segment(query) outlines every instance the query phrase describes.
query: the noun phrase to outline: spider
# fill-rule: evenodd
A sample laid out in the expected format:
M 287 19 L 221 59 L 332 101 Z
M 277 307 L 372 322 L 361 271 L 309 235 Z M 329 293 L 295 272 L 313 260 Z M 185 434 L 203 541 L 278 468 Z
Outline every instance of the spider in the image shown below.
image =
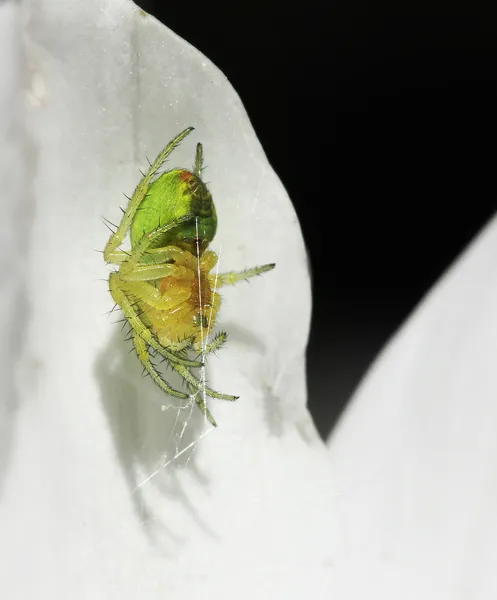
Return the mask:
M 213 199 L 201 176 L 203 168 L 203 147 L 197 143 L 193 171 L 177 168 L 159 173 L 167 158 L 195 128 L 189 127 L 178 135 L 162 150 L 138 184 L 117 228 L 109 238 L 104 251 L 105 261 L 119 267 L 109 277 L 109 289 L 115 304 L 121 308 L 131 328 L 133 343 L 144 370 L 165 394 L 184 400 L 193 399 L 212 425 L 217 425 L 206 404 L 205 396 L 234 402 L 238 397 L 217 392 L 209 388 L 192 373 L 191 369 L 204 366 L 207 355 L 220 348 L 226 342 L 227 334 L 221 331 L 209 342 L 208 337 L 215 323 L 221 300 L 218 289 L 227 285 L 232 285 L 273 269 L 274 263 L 252 268 L 240 272 L 212 273 L 218 261 L 217 253 L 207 248 L 217 232 L 217 217 Z M 159 354 L 183 379 L 191 394 L 175 389 L 168 383 L 151 360 Z M 129 251 L 120 249 L 129 231 L 131 246 Z

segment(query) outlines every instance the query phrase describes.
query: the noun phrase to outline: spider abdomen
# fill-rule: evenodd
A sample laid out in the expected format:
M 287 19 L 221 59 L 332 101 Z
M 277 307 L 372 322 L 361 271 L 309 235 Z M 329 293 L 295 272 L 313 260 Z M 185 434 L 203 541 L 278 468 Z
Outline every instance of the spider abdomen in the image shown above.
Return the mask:
M 179 226 L 156 238 L 151 247 L 177 246 L 195 255 L 200 255 L 205 251 L 215 235 L 217 227 L 217 217 L 213 198 L 204 182 L 195 174 L 185 169 L 176 169 L 164 173 L 150 185 L 148 192 L 134 218 L 130 232 L 132 246 L 136 245 L 144 235 L 149 234 L 165 223 L 189 214 L 193 215 L 192 220 Z

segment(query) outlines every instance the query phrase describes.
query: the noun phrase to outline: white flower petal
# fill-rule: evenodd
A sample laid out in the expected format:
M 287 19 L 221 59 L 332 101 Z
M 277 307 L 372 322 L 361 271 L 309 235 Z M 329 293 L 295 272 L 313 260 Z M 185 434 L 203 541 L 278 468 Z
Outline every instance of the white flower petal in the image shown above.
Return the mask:
M 299 599 L 310 593 L 316 598 L 326 598 L 331 575 L 326 552 L 329 536 L 328 515 L 331 493 L 325 447 L 320 443 L 305 407 L 304 353 L 310 317 L 310 292 L 304 247 L 297 219 L 284 190 L 268 164 L 240 102 L 223 75 L 205 57 L 125 0 L 34 0 L 23 5 L 26 71 L 27 139 L 26 160 L 34 202 L 26 281 L 30 309 L 25 313 L 22 357 L 17 364 L 19 405 L 0 505 L 2 585 L 7 598 L 180 598 Z M 100 216 L 119 221 L 123 194 L 132 192 L 142 167 L 177 133 L 191 124 L 197 129 L 173 155 L 170 165 L 191 165 L 196 141 L 204 142 L 208 181 L 216 201 L 220 227 L 213 247 L 220 252 L 223 271 L 276 261 L 277 269 L 248 285 L 226 290 L 220 322 L 230 333 L 228 344 L 209 364 L 207 374 L 214 389 L 241 395 L 237 403 L 210 402 L 220 428 L 210 431 L 199 411 L 160 410 L 164 399 L 149 379 L 143 380 L 137 359 L 130 355 L 121 330 L 106 313 L 113 306 L 104 281 L 108 271 L 100 254 L 108 235 Z M 12 355 L 6 352 L 1 362 L 12 369 Z M 12 16 L 1 11 L 2 26 Z
M 497 597 L 497 511 L 497 229 L 495 218 L 428 296 L 389 345 L 364 382 L 330 441 L 329 447 L 337 493 L 334 511 L 339 517 L 340 530 L 333 541 L 337 560 L 336 592 L 341 600 L 361 598 L 392 600 L 490 599 Z

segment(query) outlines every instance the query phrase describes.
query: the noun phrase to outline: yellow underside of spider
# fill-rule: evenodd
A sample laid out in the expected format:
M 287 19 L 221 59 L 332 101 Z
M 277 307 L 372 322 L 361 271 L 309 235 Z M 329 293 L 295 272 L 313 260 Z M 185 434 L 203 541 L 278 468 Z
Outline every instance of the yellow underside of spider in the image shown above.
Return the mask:
M 205 396 L 232 401 L 238 397 L 217 392 L 206 386 L 190 372 L 190 368 L 203 366 L 200 362 L 188 360 L 186 350 L 190 348 L 203 358 L 220 347 L 226 341 L 226 333 L 221 333 L 212 342 L 208 343 L 209 335 L 214 325 L 221 301 L 218 289 L 226 285 L 231 285 L 259 274 L 268 268 L 261 267 L 239 272 L 218 273 L 212 271 L 217 263 L 217 255 L 212 251 L 205 252 L 199 259 L 187 251 L 174 247 L 159 249 L 163 256 L 174 257 L 174 264 L 139 265 L 130 270 L 126 268 L 127 263 L 121 263 L 121 269 L 109 277 L 110 291 L 115 303 L 120 306 L 133 330 L 133 338 L 139 359 L 155 383 L 167 394 L 184 399 L 193 398 L 212 424 L 217 425 L 205 404 Z M 180 373 L 189 386 L 191 394 L 172 389 L 152 363 L 148 346 L 167 359 L 175 370 Z M 162 277 L 152 280 L 143 280 L 144 277 L 155 276 L 160 272 Z
M 161 250 L 170 257 L 174 256 L 174 263 L 161 265 L 160 269 L 165 276 L 152 282 L 135 281 L 136 272 L 126 275 L 118 274 L 114 281 L 128 297 L 132 298 L 144 324 L 149 327 L 162 346 L 173 349 L 182 347 L 189 340 L 192 348 L 200 353 L 204 352 L 210 332 L 215 323 L 221 300 L 220 295 L 216 290 L 236 274 L 221 274 L 211 273 L 217 262 L 217 255 L 212 251 L 205 252 L 199 259 L 187 251 L 172 247 Z

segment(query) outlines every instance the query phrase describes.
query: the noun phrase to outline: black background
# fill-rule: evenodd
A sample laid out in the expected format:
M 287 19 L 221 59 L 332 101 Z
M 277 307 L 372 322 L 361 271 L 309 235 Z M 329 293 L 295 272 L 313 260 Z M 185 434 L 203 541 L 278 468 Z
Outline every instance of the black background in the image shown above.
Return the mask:
M 493 214 L 495 203 L 495 175 L 497 40 L 496 13 L 469 3 L 464 5 L 392 6 L 349 0 L 287 4 L 253 1 L 246 3 L 176 3 L 142 0 L 139 5 L 205 54 L 226 74 L 241 98 L 270 161 L 288 191 L 299 216 L 310 255 L 313 274 L 313 322 L 308 352 L 309 406 L 321 435 L 326 438 L 364 373 L 380 349 L 441 274 Z

